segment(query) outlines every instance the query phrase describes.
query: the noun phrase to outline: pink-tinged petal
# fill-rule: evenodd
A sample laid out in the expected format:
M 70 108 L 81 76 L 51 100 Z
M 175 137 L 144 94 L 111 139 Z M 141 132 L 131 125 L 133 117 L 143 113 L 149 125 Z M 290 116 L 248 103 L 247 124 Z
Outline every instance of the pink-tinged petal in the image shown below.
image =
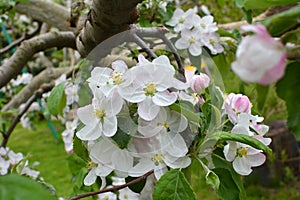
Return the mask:
M 196 67 L 192 66 L 185 66 L 184 69 L 184 73 L 187 83 L 189 83 L 194 75 L 195 75 L 195 73 L 197 69 Z
M 267 30 L 265 26 L 258 24 L 256 25 L 245 25 L 241 26 L 241 30 L 243 30 L 245 32 L 253 32 L 265 38 L 265 39 L 269 39 L 271 37 Z
M 230 143 L 224 146 L 224 150 L 223 150 L 225 158 L 226 158 L 226 160 L 231 162 L 232 161 L 236 158 L 236 154 L 237 146 L 236 142 L 230 142 Z
M 96 170 L 95 166 L 94 168 L 91 169 L 84 179 L 84 185 L 89 186 L 90 186 L 95 183 L 95 182 L 97 178 L 97 176 L 95 172 Z
M 103 133 L 106 137 L 110 137 L 114 136 L 117 131 L 117 120 L 116 116 L 111 116 L 113 117 L 104 117 L 103 128 Z
M 249 162 L 252 167 L 256 167 L 262 165 L 266 160 L 266 156 L 264 154 L 260 153 L 253 155 L 248 155 L 248 157 L 247 158 Z
M 251 166 L 247 158 L 243 157 L 237 157 L 233 162 L 233 167 L 236 172 L 241 175 L 249 175 L 252 171 Z
M 150 121 L 154 119 L 157 115 L 159 113 L 160 107 L 156 105 L 153 103 L 151 98 L 149 97 L 148 96 L 145 100 L 138 104 L 138 113 L 141 118 L 147 121 Z
M 101 135 L 102 131 L 102 126 L 100 122 L 97 122 L 99 123 L 92 125 L 94 126 L 86 126 L 80 130 L 76 133 L 77 137 L 82 140 L 94 140 L 98 139 Z
M 77 115 L 80 120 L 86 125 L 91 125 L 96 123 L 97 122 L 96 118 L 93 113 L 94 113 L 94 110 L 92 105 L 91 104 L 86 106 L 85 106 L 78 109 L 77 111 Z
M 199 46 L 199 43 L 194 43 L 192 44 L 191 44 L 189 48 L 189 53 L 190 51 L 191 55 L 195 56 L 199 56 L 202 52 L 202 48 L 200 44 Z
M 154 103 L 155 104 L 159 106 L 168 106 L 174 103 L 177 99 L 177 94 L 175 92 L 171 92 L 171 93 L 167 91 L 163 92 L 156 92 L 154 96 L 153 95 L 152 99 Z
M 264 85 L 268 85 L 275 82 L 281 78 L 284 74 L 286 66 L 286 62 L 287 54 L 283 54 L 285 55 L 282 55 L 281 60 L 272 68 L 265 72 L 265 73 L 261 78 L 259 82 L 260 84 Z
M 189 47 L 189 43 L 188 38 L 182 38 L 178 39 L 175 43 L 175 47 L 178 49 L 187 49 Z

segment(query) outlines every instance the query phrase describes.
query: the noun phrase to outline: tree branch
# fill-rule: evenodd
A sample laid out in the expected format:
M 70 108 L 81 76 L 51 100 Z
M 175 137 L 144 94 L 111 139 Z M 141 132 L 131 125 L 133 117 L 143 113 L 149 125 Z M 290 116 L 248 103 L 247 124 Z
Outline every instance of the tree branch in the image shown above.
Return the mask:
M 67 22 L 70 17 L 70 11 L 66 8 L 58 4 L 54 3 L 50 1 L 40 0 L 30 0 L 30 3 L 18 3 L 15 8 L 18 13 L 24 14 L 32 18 L 32 19 L 47 23 L 48 24 L 57 28 L 62 31 L 74 31 L 74 28 L 69 27 Z
M 47 33 L 33 38 L 29 40 L 24 41 L 21 45 L 9 60 L 3 64 L 0 68 L 0 88 L 7 84 L 10 80 L 21 72 L 21 70 L 32 57 L 36 53 L 43 50 L 50 48 L 56 47 L 61 48 L 65 47 L 76 48 L 75 41 L 75 35 L 71 32 L 50 32 L 52 33 Z
M 30 33 L 24 32 L 21 37 L 9 45 L 5 47 L 2 49 L 0 49 L 0 55 L 1 55 L 8 52 L 9 51 L 20 44 L 22 42 L 25 40 L 26 40 L 33 37 L 34 36 L 40 31 L 41 27 L 41 23 L 38 23 L 38 27 L 32 32 Z
M 87 19 L 83 25 L 76 39 L 77 48 L 80 53 L 85 58 L 89 53 L 92 50 L 99 44 L 108 38 L 119 33 L 130 29 L 130 24 L 134 23 L 138 17 L 138 14 L 136 10 L 136 5 L 143 0 L 127 0 L 125 4 L 123 0 L 109 0 L 111 1 L 103 0 L 93 0 L 92 7 L 90 12 L 87 17 Z
M 133 185 L 145 179 L 155 171 L 153 169 L 142 176 L 131 181 L 125 184 L 118 186 L 110 188 L 108 188 L 96 191 L 83 194 L 80 194 L 75 196 L 69 199 L 72 200 L 76 200 L 87 197 L 95 195 L 102 193 L 109 192 L 115 192 L 126 187 Z
M 62 75 L 63 74 L 70 70 L 69 66 L 64 68 L 48 68 L 43 71 L 32 79 L 32 81 L 27 85 L 17 94 L 3 107 L 1 111 L 5 112 L 11 109 L 16 108 L 26 101 L 28 99 L 29 99 L 32 94 L 32 92 L 37 90 L 42 84 L 51 82 L 51 81 L 56 79 Z

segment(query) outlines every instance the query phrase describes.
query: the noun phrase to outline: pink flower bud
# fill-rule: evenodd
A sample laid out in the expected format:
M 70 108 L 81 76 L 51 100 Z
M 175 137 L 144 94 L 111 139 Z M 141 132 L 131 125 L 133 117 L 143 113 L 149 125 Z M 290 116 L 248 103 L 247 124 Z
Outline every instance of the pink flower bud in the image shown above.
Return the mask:
M 232 94 L 229 94 L 224 103 L 225 112 L 228 116 L 229 120 L 234 124 L 237 122 L 237 118 L 238 114 L 243 113 L 251 113 L 251 103 L 248 97 L 244 95 L 231 93 Z
M 190 83 L 190 87 L 194 92 L 201 93 L 204 89 L 208 87 L 210 82 L 210 79 L 206 74 L 200 73 L 200 75 L 194 75 L 191 79 Z
M 249 35 L 243 39 L 238 48 L 236 54 L 236 61 L 232 63 L 232 69 L 243 81 L 250 82 L 255 82 L 263 85 L 267 85 L 275 82 L 283 76 L 286 64 L 286 59 L 287 55 L 284 47 L 281 43 L 270 36 L 266 29 L 263 25 L 246 25 L 241 28 L 245 31 L 252 32 L 256 33 L 253 35 Z

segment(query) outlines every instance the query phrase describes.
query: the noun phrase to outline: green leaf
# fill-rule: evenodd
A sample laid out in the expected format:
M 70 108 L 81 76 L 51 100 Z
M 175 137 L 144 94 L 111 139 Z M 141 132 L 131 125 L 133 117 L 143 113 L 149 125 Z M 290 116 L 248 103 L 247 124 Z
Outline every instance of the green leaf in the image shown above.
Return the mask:
M 239 142 L 250 145 L 251 146 L 257 149 L 262 150 L 267 153 L 270 154 L 272 153 L 272 150 L 264 144 L 258 140 L 250 136 L 242 134 L 234 134 L 226 132 L 220 132 L 216 134 L 220 135 L 219 136 L 219 140 L 222 141 L 234 141 Z
M 218 175 L 220 182 L 220 186 L 217 192 L 220 197 L 224 200 L 234 200 L 245 199 L 246 196 L 245 191 L 241 177 L 234 170 L 231 164 L 223 158 L 218 155 L 214 154 L 212 156 L 212 160 L 215 167 L 216 168 L 212 170 Z
M 156 185 L 154 189 L 153 196 L 153 200 L 196 200 L 196 196 L 189 183 L 182 172 L 178 169 L 171 169 L 171 170 L 164 174 L 159 180 Z
M 118 128 L 118 130 L 115 135 L 111 137 L 111 138 L 118 144 L 119 148 L 123 149 L 128 147 L 127 146 L 131 138 L 131 136 L 124 132 L 122 129 Z
M 281 41 L 285 44 L 289 42 L 292 43 L 297 43 L 295 44 L 299 43 L 300 39 L 300 28 L 297 29 L 292 31 L 291 31 L 287 33 L 281 37 Z
M 129 186 L 129 188 L 133 191 L 137 193 L 140 193 L 143 189 L 146 183 L 146 179 L 144 179 L 140 181 L 139 182 Z M 126 183 L 127 183 L 136 179 L 135 177 L 130 177 L 130 176 L 126 178 L 125 179 Z
M 220 183 L 219 177 L 212 171 L 202 162 L 200 158 L 197 157 L 197 159 L 201 165 L 204 170 L 206 174 L 205 179 L 206 177 L 206 183 L 212 186 L 214 190 L 218 191 L 217 190 L 219 189 Z
M 194 122 L 199 123 L 200 119 L 200 118 L 195 111 L 193 107 L 192 109 L 189 105 L 188 107 L 189 102 L 182 101 L 181 100 L 179 104 L 176 103 L 169 106 L 170 109 L 178 112 L 179 113 L 183 114 L 187 119 Z
M 300 11 L 300 6 L 297 6 L 288 10 L 274 15 L 268 18 L 261 22 L 268 30 L 271 35 L 275 37 L 278 36 L 279 36 L 291 29 L 299 25 Z
M 275 6 L 287 5 L 294 4 L 298 3 L 299 0 L 235 0 L 236 3 L 239 8 L 243 7 L 247 9 L 263 9 Z
M 27 177 L 17 175 L 13 174 L 9 174 L 11 175 L 0 176 L 0 199 L 7 200 L 23 200 L 27 199 L 34 200 L 55 200 L 54 196 L 41 185 L 33 180 Z
M 76 136 L 75 135 L 73 142 L 73 146 L 74 146 L 73 150 L 75 154 L 85 161 L 88 161 L 89 159 L 89 155 L 87 150 L 82 141 Z
M 278 96 L 284 100 L 285 100 L 288 112 L 288 119 L 287 124 L 288 128 L 292 131 L 298 141 L 300 140 L 300 106 L 299 102 L 300 96 L 300 81 L 299 77 L 300 71 L 300 62 L 298 61 L 296 62 L 290 63 L 287 67 L 285 74 L 285 75 L 277 84 L 277 92 Z
M 52 90 L 48 99 L 47 106 L 49 110 L 50 113 L 54 116 L 61 115 L 65 106 L 66 106 L 66 96 L 64 90 L 64 83 L 60 83 L 59 85 L 55 86 Z

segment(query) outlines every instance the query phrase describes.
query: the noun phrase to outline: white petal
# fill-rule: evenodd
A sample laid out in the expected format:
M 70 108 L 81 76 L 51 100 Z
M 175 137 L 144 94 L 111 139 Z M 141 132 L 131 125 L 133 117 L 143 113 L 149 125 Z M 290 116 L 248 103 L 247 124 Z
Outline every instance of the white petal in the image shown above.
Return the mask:
M 232 161 L 235 159 L 236 155 L 237 144 L 234 142 L 232 142 L 224 146 L 224 150 L 223 150 L 225 158 L 226 158 L 226 160 L 231 162 Z
M 157 115 L 159 113 L 160 107 L 156 105 L 153 103 L 151 98 L 149 97 L 147 97 L 144 101 L 138 104 L 138 113 L 141 118 L 147 121 L 153 120 Z
M 142 176 L 143 175 L 153 169 L 154 169 L 155 166 L 153 162 L 149 159 L 141 159 L 138 164 L 134 166 L 130 171 L 129 169 L 129 176 L 136 177 Z
M 253 155 L 248 155 L 248 160 L 251 166 L 255 167 L 258 166 L 262 165 L 266 160 L 266 156 L 264 154 L 260 153 Z
M 247 159 L 248 158 L 242 157 L 237 157 L 233 162 L 233 167 L 236 172 L 241 175 L 249 175 L 252 171 L 251 167 Z
M 112 137 L 117 131 L 117 117 L 115 116 L 111 116 L 113 117 L 104 117 L 103 128 L 103 134 L 108 137 Z
M 161 176 L 167 172 L 168 170 L 165 164 L 160 164 L 160 165 L 155 167 L 154 172 L 155 177 L 158 181 L 159 180 Z
M 91 169 L 84 179 L 84 185 L 89 186 L 93 184 L 93 182 L 94 184 L 97 178 L 97 175 L 95 173 L 96 168 L 95 167 Z
M 138 103 L 142 101 L 146 98 L 145 93 L 142 87 L 141 86 L 137 86 L 129 85 L 129 86 L 122 88 L 123 89 L 119 91 L 121 96 L 128 101 L 134 103 Z
M 115 169 L 124 173 L 127 174 L 129 169 L 131 169 L 133 166 L 133 157 L 125 150 L 118 150 L 120 151 L 115 151 L 112 156 L 112 163 Z
M 178 49 L 187 49 L 189 46 L 189 41 L 188 40 L 184 38 L 182 38 L 178 39 L 175 43 L 175 47 Z
M 199 46 L 199 43 L 193 43 L 195 44 L 191 44 L 189 48 L 189 53 L 190 51 L 191 55 L 195 56 L 199 56 L 202 52 L 202 48 L 200 44 Z
M 152 98 L 153 101 L 156 105 L 161 106 L 168 106 L 174 103 L 177 99 L 177 94 L 175 92 L 171 92 L 171 93 L 167 91 L 163 91 L 165 92 L 156 92 L 154 96 Z
M 91 125 L 95 123 L 96 121 L 96 119 L 94 115 L 93 117 L 94 110 L 92 105 L 91 104 L 86 106 L 85 106 L 78 109 L 77 112 L 78 118 L 86 125 Z
M 178 157 L 182 157 L 186 155 L 188 151 L 186 144 L 184 140 L 180 134 L 177 134 L 173 137 L 162 137 L 163 142 L 162 144 L 165 149 L 171 156 Z M 169 141 L 166 141 L 167 140 Z
M 80 130 L 76 133 L 77 137 L 82 140 L 94 140 L 98 139 L 101 135 L 102 131 L 102 126 L 100 122 L 97 122 L 99 123 L 92 125 L 94 126 L 90 125 L 86 126 Z

